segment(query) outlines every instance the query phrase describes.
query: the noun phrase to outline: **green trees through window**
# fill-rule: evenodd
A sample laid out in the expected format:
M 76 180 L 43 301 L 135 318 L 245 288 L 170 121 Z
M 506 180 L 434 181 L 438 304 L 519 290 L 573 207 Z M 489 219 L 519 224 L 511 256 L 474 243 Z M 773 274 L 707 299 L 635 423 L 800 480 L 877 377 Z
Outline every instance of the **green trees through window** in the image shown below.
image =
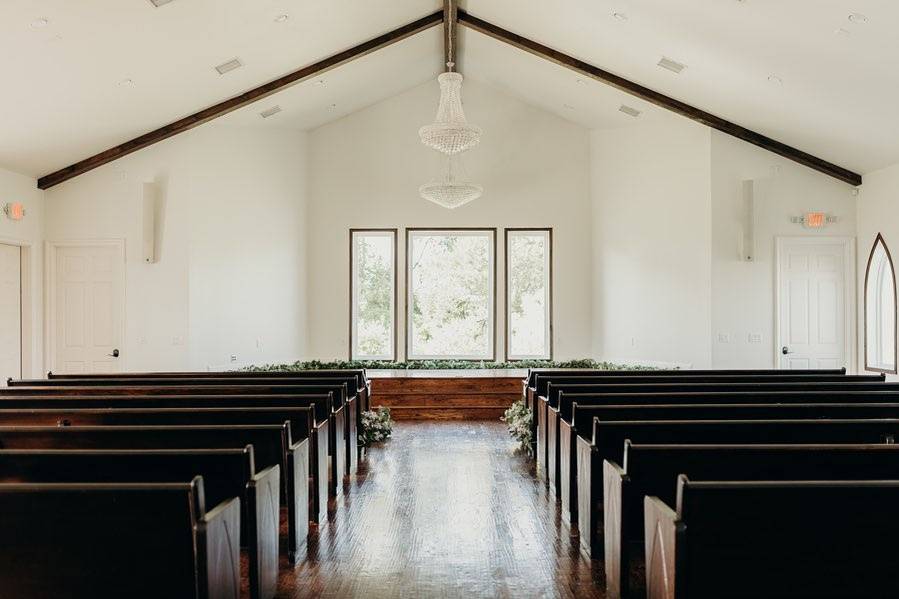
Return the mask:
M 396 230 L 356 230 L 351 233 L 352 251 L 351 358 L 367 360 L 395 360 L 395 293 L 396 283 L 395 260 Z
M 407 306 L 407 359 L 448 358 L 493 360 L 494 354 L 495 230 L 407 230 L 408 289 Z

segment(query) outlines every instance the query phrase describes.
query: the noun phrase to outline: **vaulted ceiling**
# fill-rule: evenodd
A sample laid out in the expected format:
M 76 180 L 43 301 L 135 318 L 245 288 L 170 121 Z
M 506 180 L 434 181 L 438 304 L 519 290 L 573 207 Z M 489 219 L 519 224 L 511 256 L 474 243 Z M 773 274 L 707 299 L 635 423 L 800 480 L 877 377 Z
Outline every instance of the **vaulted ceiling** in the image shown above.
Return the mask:
M 440 0 L 393 0 L 386 2 L 331 0 L 174 0 L 156 9 L 149 0 L 5 0 L 0 3 L 0 62 L 4 93 L 0 95 L 0 166 L 39 177 L 440 9 Z M 877 0 L 613 0 L 468 0 L 460 5 L 471 14 L 726 119 L 850 169 L 864 173 L 899 161 L 899 39 L 890 28 L 899 20 L 899 4 Z M 436 77 L 442 66 L 442 32 L 437 26 L 266 99 L 226 118 L 248 124 L 311 129 Z M 460 71 L 591 129 L 627 126 L 657 117 L 662 110 L 463 27 L 460 31 Z M 656 65 L 663 55 L 688 66 L 679 76 Z M 238 56 L 245 66 L 220 76 L 213 67 Z M 622 102 L 644 111 L 637 120 L 617 112 Z M 258 113 L 276 103 L 284 112 L 263 122 Z

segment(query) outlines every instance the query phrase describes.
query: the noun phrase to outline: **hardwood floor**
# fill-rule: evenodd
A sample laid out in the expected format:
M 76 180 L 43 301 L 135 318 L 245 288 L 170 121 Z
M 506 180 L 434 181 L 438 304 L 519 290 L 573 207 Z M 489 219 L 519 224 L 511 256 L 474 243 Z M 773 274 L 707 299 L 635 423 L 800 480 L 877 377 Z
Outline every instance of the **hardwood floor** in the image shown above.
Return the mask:
M 348 485 L 347 493 L 331 505 L 328 522 L 309 538 L 308 557 L 294 569 L 283 569 L 279 581 L 279 598 L 322 597 L 414 598 L 435 597 L 603 597 L 604 584 L 601 561 L 590 562 L 579 554 L 576 540 L 561 523 L 557 505 L 533 475 L 528 459 L 514 454 L 513 446 L 501 422 L 408 422 L 395 425 L 394 438 L 382 447 L 371 449 L 358 477 Z

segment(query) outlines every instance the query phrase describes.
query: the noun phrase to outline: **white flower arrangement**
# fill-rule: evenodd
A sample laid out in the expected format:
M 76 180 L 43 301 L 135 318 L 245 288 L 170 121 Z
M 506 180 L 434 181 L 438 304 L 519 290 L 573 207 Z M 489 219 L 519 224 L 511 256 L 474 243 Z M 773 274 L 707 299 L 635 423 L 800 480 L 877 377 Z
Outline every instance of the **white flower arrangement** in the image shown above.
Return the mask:
M 523 400 L 518 400 L 507 410 L 501 420 L 506 423 L 510 436 L 519 442 L 521 449 L 530 452 L 532 440 L 532 414 Z
M 385 440 L 391 436 L 393 423 L 389 408 L 382 406 L 375 411 L 363 411 L 361 415 L 361 430 L 359 431 L 358 440 L 360 446 L 366 447 Z

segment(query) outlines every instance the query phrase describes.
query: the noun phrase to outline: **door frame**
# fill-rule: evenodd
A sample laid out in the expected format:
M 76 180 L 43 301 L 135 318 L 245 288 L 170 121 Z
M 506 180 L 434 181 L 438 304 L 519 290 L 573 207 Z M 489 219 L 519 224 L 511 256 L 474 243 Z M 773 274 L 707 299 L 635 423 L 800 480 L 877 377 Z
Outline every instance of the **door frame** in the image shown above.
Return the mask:
M 121 320 L 119 333 L 122 347 L 125 345 L 126 315 L 127 262 L 126 241 L 120 238 L 108 239 L 45 241 L 45 294 L 44 315 L 45 328 L 44 335 L 44 358 L 45 370 L 53 372 L 56 368 L 56 298 L 57 276 L 56 267 L 57 253 L 60 248 L 81 247 L 112 247 L 118 249 L 122 259 L 122 291 L 119 299 L 121 308 Z M 126 359 L 120 358 L 123 372 L 127 363 Z
M 786 245 L 793 244 L 803 245 L 830 244 L 842 246 L 844 271 L 844 321 L 846 325 L 844 340 L 844 350 L 847 372 L 852 373 L 857 371 L 856 354 L 856 275 L 855 252 L 856 238 L 851 236 L 776 236 L 774 258 L 774 367 L 780 369 L 781 344 L 780 329 L 781 303 L 781 256 Z
M 21 377 L 31 376 L 33 367 L 34 323 L 33 305 L 34 291 L 32 277 L 32 268 L 34 257 L 33 243 L 22 239 L 0 237 L 0 244 L 12 246 L 20 248 L 20 345 Z M 0 381 L 4 386 L 6 381 Z

